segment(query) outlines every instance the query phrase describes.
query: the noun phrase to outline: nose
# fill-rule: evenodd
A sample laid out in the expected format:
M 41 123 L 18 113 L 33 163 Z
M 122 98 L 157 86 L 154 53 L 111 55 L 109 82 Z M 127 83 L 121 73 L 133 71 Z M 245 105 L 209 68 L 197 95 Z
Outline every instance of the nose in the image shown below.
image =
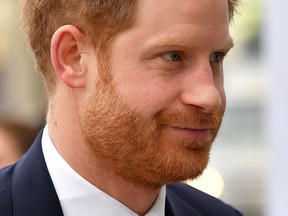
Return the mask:
M 223 78 L 215 77 L 212 70 L 210 66 L 208 67 L 203 67 L 196 70 L 198 71 L 190 71 L 186 73 L 186 77 L 184 79 L 181 83 L 183 83 L 181 95 L 181 101 L 184 105 L 189 106 L 194 106 L 200 108 L 204 112 L 209 113 L 213 113 L 223 106 L 225 102 L 225 95 L 223 83 Z

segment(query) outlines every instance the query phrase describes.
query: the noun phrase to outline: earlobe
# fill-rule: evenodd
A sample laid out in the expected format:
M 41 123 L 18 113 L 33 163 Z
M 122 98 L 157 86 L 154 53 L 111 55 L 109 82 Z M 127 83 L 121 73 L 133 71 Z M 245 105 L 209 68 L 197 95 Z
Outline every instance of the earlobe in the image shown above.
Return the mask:
M 87 73 L 85 63 L 83 60 L 83 56 L 86 43 L 87 43 L 84 35 L 75 27 L 71 25 L 66 25 L 59 28 L 54 34 L 51 41 L 51 56 L 52 64 L 56 73 L 61 80 L 68 86 L 72 88 L 84 88 L 86 83 L 86 79 Z

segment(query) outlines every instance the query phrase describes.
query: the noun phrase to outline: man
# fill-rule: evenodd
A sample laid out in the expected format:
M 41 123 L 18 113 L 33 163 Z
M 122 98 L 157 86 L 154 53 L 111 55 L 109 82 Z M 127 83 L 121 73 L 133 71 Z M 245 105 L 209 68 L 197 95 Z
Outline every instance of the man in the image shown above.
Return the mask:
M 223 58 L 233 45 L 228 29 L 237 1 L 217 0 L 164 0 L 128 0 L 60 1 L 28 0 L 23 2 L 23 17 L 26 31 L 39 68 L 42 72 L 47 86 L 49 98 L 47 125 L 37 138 L 33 146 L 25 157 L 13 166 L 5 169 L 0 173 L 1 184 L 0 201 L 1 215 L 68 215 L 178 215 L 241 215 L 236 210 L 213 198 L 188 186 L 176 182 L 195 178 L 200 175 L 207 165 L 211 145 L 219 129 L 225 108 L 225 96 L 223 84 Z

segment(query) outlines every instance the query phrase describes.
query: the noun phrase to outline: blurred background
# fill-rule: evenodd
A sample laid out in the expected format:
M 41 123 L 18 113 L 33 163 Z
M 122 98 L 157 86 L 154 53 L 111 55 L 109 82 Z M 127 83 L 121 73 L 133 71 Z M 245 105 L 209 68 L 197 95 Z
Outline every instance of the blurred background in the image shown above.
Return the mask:
M 282 64 L 278 64 L 279 59 L 277 46 L 273 46 L 273 41 L 278 41 L 278 48 L 284 51 L 288 50 L 287 43 L 280 43 L 288 38 L 287 27 L 283 26 L 285 18 L 285 7 L 288 11 L 288 4 L 283 0 L 268 0 L 264 1 L 258 0 L 243 0 L 239 9 L 239 13 L 231 24 L 231 33 L 235 42 L 235 47 L 226 59 L 225 68 L 225 78 L 227 97 L 227 109 L 222 128 L 214 146 L 209 166 L 201 178 L 189 183 L 233 205 L 246 215 L 251 216 L 288 216 L 288 211 L 283 207 L 288 205 L 288 175 L 284 165 L 288 163 L 285 154 L 288 150 L 284 139 L 277 140 L 277 133 L 282 137 L 288 132 L 286 128 L 288 105 L 288 97 L 285 102 L 285 89 L 288 94 L 288 83 L 284 56 Z M 15 119 L 34 128 L 39 128 L 44 124 L 46 105 L 46 97 L 41 78 L 34 70 L 33 62 L 29 53 L 19 26 L 19 13 L 16 0 L 0 0 L 0 117 Z M 276 30 L 277 24 L 282 21 L 280 28 Z M 275 99 L 274 93 L 282 96 Z M 276 72 L 274 65 L 278 66 Z M 280 14 L 279 20 L 275 19 Z M 283 110 L 278 110 L 279 106 Z M 278 125 L 282 122 L 282 127 Z M 280 81 L 283 85 L 279 86 Z M 280 167 L 277 171 L 276 167 Z

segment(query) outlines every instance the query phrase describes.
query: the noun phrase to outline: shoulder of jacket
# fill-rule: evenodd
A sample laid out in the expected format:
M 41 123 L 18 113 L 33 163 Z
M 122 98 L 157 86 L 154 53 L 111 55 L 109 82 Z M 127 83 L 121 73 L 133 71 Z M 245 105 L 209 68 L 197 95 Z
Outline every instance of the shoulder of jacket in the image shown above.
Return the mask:
M 12 179 L 14 171 L 14 169 L 15 165 L 10 165 L 12 166 L 5 167 L 1 169 L 0 170 L 0 194 L 3 191 L 11 189 L 12 185 Z
M 13 210 L 13 206 L 12 187 L 12 182 L 14 169 L 14 165 L 12 166 L 6 167 L 0 170 L 0 211 L 1 216 L 9 216 L 14 215 Z
M 171 198 L 172 197 L 177 200 L 183 202 L 187 205 L 191 206 L 195 209 L 201 214 L 199 215 L 213 215 L 230 216 L 242 215 L 241 213 L 229 205 L 218 199 L 197 189 L 190 186 L 184 183 L 175 183 L 177 184 L 173 184 L 167 185 L 167 191 L 166 189 L 167 196 Z

